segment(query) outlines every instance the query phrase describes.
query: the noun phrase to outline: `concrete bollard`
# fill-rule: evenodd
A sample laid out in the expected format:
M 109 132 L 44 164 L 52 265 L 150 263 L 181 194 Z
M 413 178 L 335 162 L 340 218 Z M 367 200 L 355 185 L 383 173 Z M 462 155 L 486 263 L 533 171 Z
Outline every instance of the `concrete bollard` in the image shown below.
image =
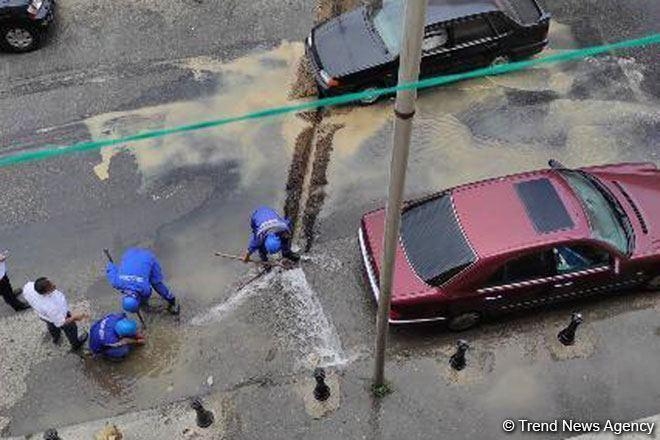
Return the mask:
M 48 429 L 48 430 L 44 432 L 43 439 L 46 440 L 62 440 L 59 436 L 57 430 L 53 429 Z
M 575 341 L 575 336 L 577 328 L 583 321 L 582 313 L 574 312 L 571 316 L 571 321 L 568 326 L 560 331 L 557 336 L 559 341 L 564 345 L 567 346 L 573 345 Z
M 314 395 L 315 399 L 319 401 L 323 401 L 327 400 L 330 396 L 330 388 L 325 382 L 326 375 L 323 368 L 315 368 L 313 375 L 316 381 L 316 385 L 314 391 Z
M 206 428 L 213 424 L 214 420 L 214 416 L 212 412 L 205 409 L 202 402 L 200 398 L 196 397 L 191 402 L 191 408 L 196 411 L 196 416 L 197 426 L 201 428 Z
M 465 368 L 466 364 L 466 360 L 465 356 L 466 352 L 469 347 L 467 341 L 460 339 L 457 343 L 457 350 L 450 358 L 449 363 L 451 367 L 455 370 L 459 371 Z

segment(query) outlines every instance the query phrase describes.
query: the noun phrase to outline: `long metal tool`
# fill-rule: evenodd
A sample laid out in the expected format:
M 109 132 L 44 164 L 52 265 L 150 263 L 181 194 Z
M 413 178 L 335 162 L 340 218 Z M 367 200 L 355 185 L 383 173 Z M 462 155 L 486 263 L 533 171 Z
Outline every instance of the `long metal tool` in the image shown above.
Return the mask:
M 282 267 L 286 269 L 290 268 L 291 265 L 287 264 L 283 261 L 259 261 L 248 259 L 247 262 L 262 266 L 277 267 Z M 244 257 L 237 255 L 220 252 L 215 252 L 214 255 L 221 257 L 241 261 L 245 261 Z
M 138 311 L 136 313 L 138 317 L 139 318 L 143 328 L 146 330 L 147 328 L 145 321 L 143 317 L 139 308 L 138 307 Z M 109 262 L 114 264 L 114 261 L 111 254 L 110 253 L 108 248 L 104 248 L 103 251 Z
M 395 118 L 389 180 L 389 194 L 386 209 L 384 248 L 380 278 L 380 294 L 377 318 L 377 331 L 375 348 L 374 387 L 384 386 L 384 367 L 391 302 L 391 294 L 394 260 L 398 241 L 402 204 L 413 119 L 417 94 L 416 89 L 406 90 L 398 90 L 394 110 Z M 419 76 L 422 40 L 426 15 L 427 0 L 406 0 L 405 8 L 398 79 L 399 85 L 416 82 Z

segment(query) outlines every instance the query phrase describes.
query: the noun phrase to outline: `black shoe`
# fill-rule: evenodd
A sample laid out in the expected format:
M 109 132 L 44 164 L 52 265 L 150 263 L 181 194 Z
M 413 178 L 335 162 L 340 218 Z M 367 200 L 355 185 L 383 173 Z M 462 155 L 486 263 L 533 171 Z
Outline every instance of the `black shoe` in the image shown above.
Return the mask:
M 181 305 L 177 304 L 176 300 L 174 300 L 168 305 L 167 309 L 168 313 L 175 316 L 180 314 L 180 306 Z
M 31 308 L 31 306 L 29 304 L 21 302 L 14 310 L 18 312 L 19 311 L 21 311 L 26 310 Z
M 77 351 L 81 349 L 87 340 L 89 335 L 86 331 L 82 331 L 78 339 L 78 343 L 76 345 L 72 347 L 72 351 Z
M 289 252 L 284 255 L 283 256 L 287 259 L 295 263 L 299 262 L 300 260 L 300 255 L 294 252 Z

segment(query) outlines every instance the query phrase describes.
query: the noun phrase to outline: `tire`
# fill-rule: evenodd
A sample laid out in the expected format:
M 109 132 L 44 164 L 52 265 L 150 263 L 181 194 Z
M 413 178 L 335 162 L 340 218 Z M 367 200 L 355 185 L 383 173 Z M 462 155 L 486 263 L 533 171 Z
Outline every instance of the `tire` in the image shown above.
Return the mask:
M 452 331 L 458 332 L 467 330 L 476 326 L 480 323 L 482 317 L 480 313 L 472 311 L 474 312 L 467 312 L 463 313 L 453 316 L 449 319 L 447 323 L 447 327 Z
M 368 98 L 362 99 L 359 101 L 360 105 L 364 106 L 368 106 L 373 104 L 377 102 L 380 98 L 382 96 L 378 95 Z M 363 88 L 359 92 L 361 93 L 378 90 L 378 86 L 374 85 Z
M 652 278 L 648 281 L 646 285 L 646 289 L 652 291 L 660 291 L 660 275 L 656 275 L 656 276 Z
M 510 56 L 501 55 L 496 57 L 495 57 L 491 63 L 491 66 L 497 66 L 506 64 L 510 62 Z
M 28 26 L 20 24 L 16 24 L 6 26 L 0 29 L 0 46 L 5 50 L 16 53 L 23 53 L 31 51 L 38 47 L 41 39 L 39 33 Z

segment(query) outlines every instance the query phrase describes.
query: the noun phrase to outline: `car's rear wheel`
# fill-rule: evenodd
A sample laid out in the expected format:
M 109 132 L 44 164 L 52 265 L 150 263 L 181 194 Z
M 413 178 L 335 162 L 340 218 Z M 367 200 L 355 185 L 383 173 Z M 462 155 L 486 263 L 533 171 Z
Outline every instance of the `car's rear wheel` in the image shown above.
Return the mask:
M 364 106 L 371 105 L 375 103 L 380 99 L 380 95 L 375 94 L 369 95 L 370 92 L 375 92 L 378 88 L 377 86 L 374 85 L 363 88 L 358 92 L 367 94 L 368 95 L 359 100 L 359 103 Z
M 18 24 L 3 27 L 0 31 L 0 45 L 7 50 L 18 53 L 26 52 L 36 49 L 39 43 L 39 36 L 36 31 L 27 26 Z
M 506 64 L 510 62 L 510 58 L 507 56 L 502 55 L 500 56 L 495 57 L 491 63 L 492 66 L 497 66 Z
M 646 286 L 647 290 L 657 291 L 660 290 L 660 275 L 658 275 L 653 278 L 647 282 Z
M 466 312 L 453 316 L 448 320 L 447 325 L 448 328 L 453 331 L 462 331 L 467 330 L 474 327 L 480 323 L 482 317 L 480 313 L 476 312 Z

